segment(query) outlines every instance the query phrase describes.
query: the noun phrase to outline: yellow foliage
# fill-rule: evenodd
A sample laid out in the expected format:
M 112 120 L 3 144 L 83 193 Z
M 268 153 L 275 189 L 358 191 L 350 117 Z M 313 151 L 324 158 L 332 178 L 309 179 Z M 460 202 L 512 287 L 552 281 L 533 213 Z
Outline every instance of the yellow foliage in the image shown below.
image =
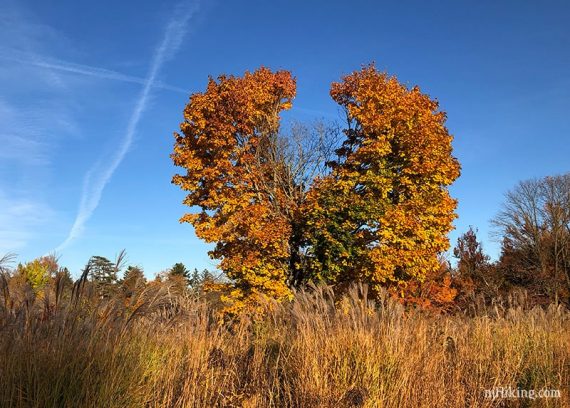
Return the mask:
M 339 158 L 333 165 L 332 173 L 317 183 L 309 193 L 304 210 L 308 214 L 310 228 L 307 234 L 314 254 L 311 265 L 313 276 L 335 283 L 357 280 L 367 281 L 373 288 L 388 284 L 399 287 L 410 279 L 421 283 L 426 276 L 439 269 L 438 254 L 449 248 L 447 235 L 452 228 L 456 201 L 450 197 L 447 188 L 459 175 L 460 169 L 458 162 L 452 155 L 452 138 L 445 126 L 446 114 L 438 110 L 438 104 L 415 87 L 410 90 L 393 78 L 379 72 L 372 66 L 368 66 L 343 78 L 341 82 L 332 84 L 331 97 L 347 111 L 348 124 L 345 141 L 338 151 Z

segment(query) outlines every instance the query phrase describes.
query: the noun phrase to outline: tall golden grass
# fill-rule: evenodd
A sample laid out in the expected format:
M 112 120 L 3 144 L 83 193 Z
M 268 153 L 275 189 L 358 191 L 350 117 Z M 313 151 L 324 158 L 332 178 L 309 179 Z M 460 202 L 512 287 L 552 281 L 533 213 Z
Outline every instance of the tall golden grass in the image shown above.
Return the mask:
M 366 286 L 354 286 L 343 299 L 335 298 L 330 288 L 320 287 L 301 292 L 289 304 L 269 304 L 266 318 L 255 322 L 245 316 L 223 325 L 218 324 L 214 307 L 206 299 L 179 293 L 167 283 L 151 284 L 129 297 L 121 293 L 102 299 L 85 281 L 78 282 L 72 291 L 57 280 L 40 294 L 27 290 L 14 290 L 5 279 L 0 282 L 0 404 L 4 407 L 435 407 L 570 406 L 570 314 L 561 307 L 528 310 L 516 305 L 480 310 L 472 315 L 436 315 L 405 310 L 386 296 L 375 302 L 368 298 Z M 526 389 L 559 389 L 561 398 L 498 400 L 485 398 L 484 389 L 508 387 Z

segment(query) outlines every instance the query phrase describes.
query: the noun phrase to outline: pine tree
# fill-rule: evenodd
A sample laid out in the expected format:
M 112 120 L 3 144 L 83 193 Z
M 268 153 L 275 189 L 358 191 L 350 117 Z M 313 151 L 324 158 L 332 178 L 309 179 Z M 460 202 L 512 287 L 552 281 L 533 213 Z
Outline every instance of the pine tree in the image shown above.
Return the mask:
M 109 260 L 102 256 L 92 256 L 89 260 L 87 266 L 90 278 L 99 292 L 100 296 L 107 296 L 111 294 L 117 282 L 117 267 Z

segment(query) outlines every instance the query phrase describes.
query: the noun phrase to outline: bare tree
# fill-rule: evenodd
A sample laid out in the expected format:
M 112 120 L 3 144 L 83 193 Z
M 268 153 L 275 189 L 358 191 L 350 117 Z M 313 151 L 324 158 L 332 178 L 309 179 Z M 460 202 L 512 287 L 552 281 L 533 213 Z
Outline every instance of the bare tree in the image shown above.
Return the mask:
M 557 297 L 563 288 L 567 297 L 570 292 L 570 173 L 562 175 L 552 176 L 520 182 L 512 191 L 508 192 L 502 209 L 492 221 L 498 234 L 520 258 L 519 263 L 523 263 L 539 277 L 547 278 L 551 284 L 551 294 Z
M 264 137 L 260 139 L 260 144 L 256 150 L 256 160 L 249 171 L 253 175 L 262 167 L 266 172 L 256 179 L 254 186 L 258 194 L 267 194 L 272 205 L 273 211 L 286 217 L 291 224 L 292 233 L 289 242 L 289 269 L 291 273 L 289 283 L 294 285 L 301 280 L 301 276 L 303 260 L 303 218 L 300 212 L 308 191 L 315 179 L 325 176 L 330 170 L 328 164 L 335 156 L 342 134 L 337 124 L 320 121 L 308 123 L 293 122 L 290 127 L 284 130 L 275 128 L 271 128 Z

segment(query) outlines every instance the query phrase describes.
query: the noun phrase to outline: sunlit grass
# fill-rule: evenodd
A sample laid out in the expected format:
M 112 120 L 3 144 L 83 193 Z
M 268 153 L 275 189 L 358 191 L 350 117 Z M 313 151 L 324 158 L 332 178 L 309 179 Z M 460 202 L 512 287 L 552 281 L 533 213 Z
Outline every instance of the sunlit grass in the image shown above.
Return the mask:
M 202 407 L 229 406 L 260 407 L 341 407 L 348 406 L 385 407 L 416 407 L 569 406 L 570 350 L 570 314 L 561 307 L 525 310 L 521 308 L 497 309 L 471 317 L 460 315 L 437 315 L 408 311 L 388 298 L 375 302 L 369 301 L 364 287 L 354 287 L 344 300 L 335 299 L 330 289 L 320 288 L 298 294 L 292 304 L 268 305 L 271 310 L 263 321 L 253 322 L 244 316 L 230 324 L 219 325 L 214 306 L 202 298 L 178 294 L 166 283 L 153 283 L 130 299 L 119 293 L 115 297 L 100 299 L 89 287 L 58 290 L 55 284 L 39 294 L 12 287 L 2 291 L 0 322 L 0 405 L 18 407 Z M 545 388 L 561 390 L 562 398 L 527 400 L 492 400 L 484 398 L 484 390 L 499 386 L 538 390 Z

